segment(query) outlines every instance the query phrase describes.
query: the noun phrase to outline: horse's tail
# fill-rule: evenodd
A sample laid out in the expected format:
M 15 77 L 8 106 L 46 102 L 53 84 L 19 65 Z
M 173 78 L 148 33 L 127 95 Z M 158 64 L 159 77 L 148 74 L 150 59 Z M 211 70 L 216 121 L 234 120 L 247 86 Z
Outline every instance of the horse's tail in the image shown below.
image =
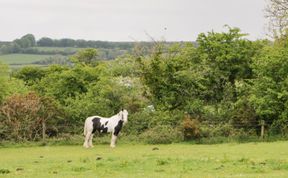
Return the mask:
M 83 133 L 85 137 L 87 133 L 86 122 L 85 120 L 84 127 L 84 132 Z

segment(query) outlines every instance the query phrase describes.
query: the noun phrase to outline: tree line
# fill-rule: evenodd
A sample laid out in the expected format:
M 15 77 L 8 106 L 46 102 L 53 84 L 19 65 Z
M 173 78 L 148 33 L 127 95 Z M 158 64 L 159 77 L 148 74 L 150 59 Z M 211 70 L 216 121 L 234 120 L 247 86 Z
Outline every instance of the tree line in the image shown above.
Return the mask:
M 11 42 L 0 42 L 0 53 L 4 54 L 15 53 L 32 53 L 32 54 L 36 53 L 51 54 L 51 51 L 39 51 L 39 49 L 32 47 L 61 47 L 84 48 L 90 48 L 109 49 L 113 49 L 130 51 L 134 48 L 135 44 L 148 47 L 153 45 L 153 43 L 149 42 L 114 42 L 104 41 L 82 40 L 83 39 L 76 40 L 68 38 L 58 39 L 52 39 L 48 37 L 43 37 L 38 40 L 36 40 L 33 34 L 27 34 L 20 38 L 21 39 L 16 39 Z M 75 49 L 74 51 L 60 51 L 60 53 L 63 53 L 65 55 L 70 55 L 75 53 Z M 59 54 L 59 51 L 55 50 L 56 51 L 52 51 L 53 53 L 58 52 L 57 54 Z

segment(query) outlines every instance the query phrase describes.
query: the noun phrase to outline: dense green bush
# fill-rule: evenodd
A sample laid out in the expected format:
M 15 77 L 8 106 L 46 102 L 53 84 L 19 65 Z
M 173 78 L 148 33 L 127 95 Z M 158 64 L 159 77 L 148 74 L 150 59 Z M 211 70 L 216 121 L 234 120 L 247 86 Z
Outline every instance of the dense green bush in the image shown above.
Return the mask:
M 124 132 L 130 135 L 139 135 L 145 131 L 150 128 L 152 118 L 152 114 L 154 114 L 150 111 L 144 110 L 145 111 L 134 113 L 129 115 L 127 126 L 126 124 Z
M 167 125 L 158 125 L 146 131 L 140 135 L 141 141 L 142 139 L 145 143 L 152 144 L 169 144 L 173 142 L 178 142 L 183 140 L 181 131 L 179 131 L 179 128 L 177 128 Z
M 215 124 L 201 123 L 200 126 L 200 138 L 225 137 L 233 137 L 250 136 L 254 136 L 256 135 L 256 131 L 253 129 L 246 131 L 245 129 L 241 128 L 236 128 L 232 125 L 229 123 Z

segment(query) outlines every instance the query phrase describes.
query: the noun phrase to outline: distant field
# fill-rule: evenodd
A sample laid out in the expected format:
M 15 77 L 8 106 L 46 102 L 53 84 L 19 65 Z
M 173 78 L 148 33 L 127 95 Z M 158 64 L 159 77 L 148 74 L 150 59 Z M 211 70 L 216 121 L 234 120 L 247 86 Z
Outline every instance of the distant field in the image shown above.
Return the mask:
M 64 51 L 65 50 L 76 50 L 81 48 L 66 47 L 35 47 L 33 48 L 45 51 L 62 50 Z
M 0 148 L 0 177 L 27 177 L 32 178 L 59 177 L 64 178 L 68 177 L 87 178 L 152 178 L 195 178 L 234 177 L 243 177 L 247 178 L 258 177 L 265 178 L 278 177 L 288 177 L 288 142 L 254 143 L 236 144 L 238 143 L 207 145 L 180 144 L 162 145 L 139 145 L 121 144 L 121 139 L 117 148 L 111 149 L 108 145 L 95 145 L 95 147 L 90 149 L 84 149 L 81 145 L 75 146 L 52 146 L 38 147 L 16 148 Z
M 51 52 L 52 51 L 59 51 L 63 52 L 67 51 L 72 52 L 77 52 L 79 50 L 84 49 L 86 48 L 82 48 L 68 47 L 33 47 L 33 48 L 38 50 L 41 51 Z
M 0 55 L 0 62 L 7 64 L 12 68 L 20 68 L 24 66 L 30 65 L 42 67 L 45 67 L 53 63 L 53 59 L 56 62 L 62 59 L 62 62 L 61 62 L 57 64 L 62 64 L 63 60 L 65 61 L 69 56 L 74 54 L 78 51 L 85 48 L 63 47 L 32 47 L 34 48 L 27 49 L 26 53 L 24 52 L 25 54 L 20 53 L 16 54 L 12 54 Z M 97 49 L 98 51 L 98 59 L 110 60 L 122 55 L 126 53 L 128 51 L 116 49 Z M 33 64 L 33 63 L 41 61 L 48 59 L 49 57 L 49 59 L 48 63 L 47 61 L 43 63 Z M 33 49 L 37 49 L 36 52 L 33 53 Z M 41 64 L 46 64 L 44 65 Z
M 9 54 L 7 55 L 0 55 L 0 61 L 7 64 L 11 65 L 16 64 L 30 64 L 34 62 L 44 60 L 51 56 L 52 55 L 41 55 L 25 54 Z

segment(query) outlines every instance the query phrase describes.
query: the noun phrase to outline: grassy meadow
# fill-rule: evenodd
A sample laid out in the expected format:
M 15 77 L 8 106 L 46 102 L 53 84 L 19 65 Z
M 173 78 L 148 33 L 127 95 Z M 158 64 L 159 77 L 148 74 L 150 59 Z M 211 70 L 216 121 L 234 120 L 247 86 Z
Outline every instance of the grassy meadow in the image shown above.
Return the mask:
M 44 60 L 51 56 L 52 55 L 43 55 L 25 54 L 9 54 L 5 55 L 0 55 L 0 61 L 6 64 L 13 65 L 19 64 L 17 65 L 31 64 L 31 63 L 39 61 Z
M 53 51 L 57 51 L 62 52 L 67 51 L 76 52 L 81 49 L 86 49 L 84 48 L 68 47 L 42 47 L 38 46 L 36 47 L 32 47 L 32 49 L 36 49 L 40 51 L 50 52 Z
M 8 64 L 11 69 L 15 69 L 20 68 L 26 66 L 42 67 L 46 67 L 50 64 L 44 64 L 38 63 L 37 65 L 37 62 L 45 61 L 46 60 L 55 58 L 55 57 L 59 59 L 60 58 L 58 57 L 63 58 L 63 56 L 59 54 L 59 55 L 54 54 L 48 55 L 30 54 L 8 54 L 4 55 L 0 55 L 0 62 L 6 64 Z
M 31 178 L 36 177 L 81 177 L 85 178 L 92 177 L 108 178 L 113 177 L 133 178 L 137 177 L 158 178 L 179 177 L 183 178 L 204 177 L 268 177 L 288 177 L 288 142 L 252 143 L 239 144 L 235 143 L 207 145 L 199 145 L 182 143 L 163 145 L 124 144 L 120 142 L 116 148 L 112 149 L 107 145 L 102 144 L 90 149 L 84 149 L 81 145 L 73 146 L 53 146 L 12 148 L 0 148 L 0 177 L 27 177 Z

